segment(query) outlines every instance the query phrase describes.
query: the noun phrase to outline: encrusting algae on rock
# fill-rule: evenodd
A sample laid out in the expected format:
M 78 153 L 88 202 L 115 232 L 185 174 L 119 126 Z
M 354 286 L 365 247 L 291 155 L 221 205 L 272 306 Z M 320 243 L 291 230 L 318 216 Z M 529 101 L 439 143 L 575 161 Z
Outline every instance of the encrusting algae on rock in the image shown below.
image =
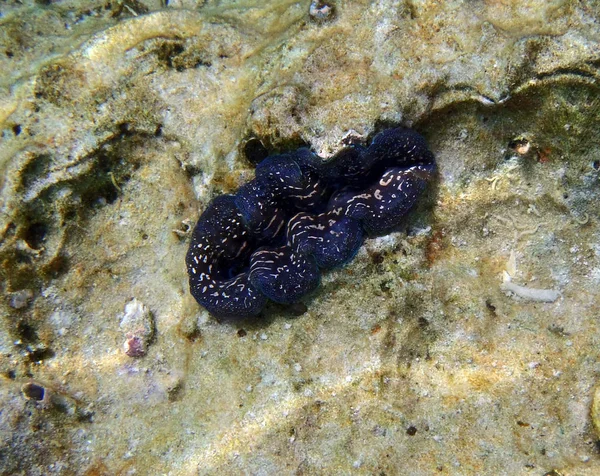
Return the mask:
M 598 385 L 596 364 L 600 283 L 599 214 L 600 113 L 599 70 L 600 11 L 596 0 L 311 2 L 205 2 L 141 0 L 111 4 L 70 1 L 40 4 L 3 2 L 0 8 L 0 285 L 5 297 L 0 303 L 0 447 L 0 472 L 8 474 L 136 473 L 217 474 L 261 473 L 470 474 L 599 474 L 593 394 Z M 398 231 L 364 241 L 350 264 L 323 274 L 319 289 L 292 308 L 269 302 L 260 319 L 218 324 L 190 297 L 184 261 L 193 224 L 216 196 L 233 193 L 253 178 L 255 164 L 268 155 L 308 147 L 324 160 L 399 124 L 420 131 L 436 158 L 438 174 Z M 501 290 L 504 269 L 520 287 L 561 291 L 555 302 L 526 301 Z M 46 405 L 51 394 L 72 403 Z M 520 266 L 505 268 L 513 253 Z

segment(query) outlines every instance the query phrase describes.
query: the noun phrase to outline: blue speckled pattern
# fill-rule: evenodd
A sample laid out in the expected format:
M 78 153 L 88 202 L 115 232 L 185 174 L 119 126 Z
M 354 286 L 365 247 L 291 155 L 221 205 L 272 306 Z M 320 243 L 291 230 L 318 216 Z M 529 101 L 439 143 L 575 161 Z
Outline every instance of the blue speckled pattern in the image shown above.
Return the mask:
M 198 220 L 186 258 L 191 293 L 200 304 L 217 317 L 244 318 L 258 314 L 268 300 L 286 304 L 296 302 L 319 286 L 320 270 L 338 267 L 352 260 L 367 235 L 380 235 L 392 230 L 415 203 L 435 171 L 435 161 L 422 136 L 410 129 L 397 128 L 384 131 L 376 136 L 369 147 L 352 146 L 326 162 L 305 148 L 290 153 L 266 157 L 257 167 L 255 178 L 241 187 L 235 195 L 224 195 L 214 199 Z

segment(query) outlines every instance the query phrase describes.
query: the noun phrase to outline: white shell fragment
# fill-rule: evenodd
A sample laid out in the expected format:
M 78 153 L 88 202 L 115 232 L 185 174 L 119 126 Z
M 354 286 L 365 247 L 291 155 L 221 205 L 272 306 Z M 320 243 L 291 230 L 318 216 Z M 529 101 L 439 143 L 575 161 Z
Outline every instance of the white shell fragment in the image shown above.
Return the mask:
M 140 301 L 135 298 L 125 305 L 125 311 L 121 319 L 120 328 L 124 332 L 126 340 L 123 345 L 124 351 L 129 357 L 141 357 L 145 355 L 148 347 L 154 335 L 155 326 L 154 325 L 154 319 L 150 310 Z
M 540 302 L 555 302 L 560 296 L 560 292 L 552 289 L 542 289 L 526 287 L 515 284 L 511 281 L 511 277 L 505 270 L 503 273 L 503 282 L 501 285 L 501 290 L 509 292 L 518 297 L 526 300 Z
M 328 20 L 333 17 L 334 11 L 333 6 L 323 1 L 313 1 L 310 6 L 309 11 L 309 15 L 314 19 L 319 21 L 323 21 Z

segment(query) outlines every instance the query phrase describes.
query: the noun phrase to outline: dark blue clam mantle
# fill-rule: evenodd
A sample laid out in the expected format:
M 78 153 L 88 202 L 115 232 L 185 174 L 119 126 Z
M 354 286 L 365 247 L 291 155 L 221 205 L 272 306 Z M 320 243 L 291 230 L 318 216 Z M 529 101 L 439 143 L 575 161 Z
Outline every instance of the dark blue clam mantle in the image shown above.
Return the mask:
M 319 286 L 320 270 L 338 267 L 352 260 L 367 235 L 380 235 L 393 230 L 416 201 L 435 171 L 434 158 L 421 135 L 410 129 L 396 128 L 383 131 L 375 137 L 369 146 L 351 146 L 326 162 L 305 147 L 286 154 L 269 156 L 257 165 L 255 178 L 241 187 L 236 194 L 219 196 L 212 201 L 197 222 L 186 258 L 191 293 L 200 304 L 217 317 L 242 318 L 258 314 L 269 299 L 279 303 L 294 303 Z

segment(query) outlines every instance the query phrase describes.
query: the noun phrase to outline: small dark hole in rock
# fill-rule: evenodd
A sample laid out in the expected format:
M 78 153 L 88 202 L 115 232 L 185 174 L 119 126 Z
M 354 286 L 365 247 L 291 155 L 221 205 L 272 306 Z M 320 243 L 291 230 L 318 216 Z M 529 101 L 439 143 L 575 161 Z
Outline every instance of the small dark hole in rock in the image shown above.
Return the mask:
M 209 68 L 210 67 L 212 66 L 212 63 L 208 61 L 205 61 L 199 60 L 194 64 L 194 68 L 205 67 Z
M 40 249 L 42 246 L 47 234 L 48 230 L 47 226 L 42 223 L 37 222 L 30 225 L 25 232 L 24 239 L 27 243 L 32 249 Z
M 54 410 L 61 413 L 65 414 L 69 414 L 72 409 L 68 402 L 65 400 L 59 397 L 60 398 L 52 398 L 51 401 Z
M 12 130 L 15 135 L 16 136 L 20 135 L 22 129 L 20 124 L 15 124 L 14 126 L 13 124 Z
M 177 383 L 176 385 L 172 387 L 167 390 L 169 403 L 170 402 L 174 402 L 180 400 L 183 392 L 183 386 L 181 383 Z
M 16 372 L 14 370 L 10 370 L 6 372 L 6 375 L 10 380 L 14 380 L 16 377 Z
M 122 123 L 121 123 L 117 125 L 120 134 L 123 136 L 127 135 L 131 133 L 130 128 L 130 124 L 126 122 Z
M 426 318 L 422 317 L 420 317 L 418 321 L 421 328 L 426 328 L 429 326 L 429 322 Z
M 564 199 L 568 199 L 569 198 L 569 194 L 568 193 L 564 193 L 563 196 Z
M 31 256 L 23 251 L 18 250 L 15 254 L 15 262 L 19 264 L 31 264 L 32 260 Z
M 269 155 L 268 151 L 259 139 L 255 137 L 250 137 L 245 143 L 243 147 L 243 151 L 244 155 L 249 162 L 256 165 Z
M 149 237 L 149 235 L 145 233 L 143 233 L 141 238 L 143 239 L 141 240 L 147 240 Z
M 194 328 L 186 333 L 184 335 L 187 340 L 192 343 L 198 341 L 201 337 L 201 333 L 199 329 L 198 328 Z
M 112 164 L 111 158 L 103 155 L 99 157 L 97 161 L 98 165 L 98 171 L 101 173 L 108 175 L 112 172 L 111 168 Z
M 289 306 L 289 311 L 292 315 L 297 316 L 303 315 L 303 314 L 307 312 L 308 308 L 305 303 L 300 302 L 296 302 L 298 303 L 294 303 Z
M 111 185 L 104 188 L 105 189 L 101 191 L 101 196 L 105 199 L 108 204 L 112 204 L 113 203 L 117 200 L 118 196 L 118 192 L 112 184 Z
M 162 124 L 158 124 L 156 128 L 155 133 L 154 132 L 155 137 L 158 137 L 162 136 L 163 132 L 163 126 Z
M 245 337 L 247 335 L 247 331 L 244 329 L 242 328 L 237 331 L 238 338 L 239 337 Z
M 592 167 L 596 170 L 600 169 L 600 160 L 596 160 L 592 162 Z
M 380 288 L 382 292 L 389 292 L 391 289 L 390 281 L 389 280 L 385 280 L 381 282 L 380 283 Z
M 515 140 L 511 140 L 508 144 L 508 147 L 512 149 L 516 149 L 518 147 L 527 143 L 527 141 L 523 139 L 513 139 Z
M 77 414 L 77 421 L 83 423 L 89 423 L 93 422 L 93 420 L 94 412 L 90 411 L 82 411 Z
M 28 355 L 30 362 L 37 362 L 49 359 L 54 357 L 55 356 L 55 352 L 51 349 L 47 348 L 42 348 L 44 349 L 37 349 L 32 352 Z
M 34 400 L 39 401 L 43 400 L 45 393 L 45 389 L 41 386 L 34 383 L 28 383 L 22 386 L 22 391 L 26 398 Z
M 414 436 L 417 432 L 417 431 L 416 427 L 412 426 L 410 426 L 409 428 L 408 426 L 406 433 L 410 436 Z
M 382 264 L 384 261 L 384 257 L 382 253 L 378 252 L 374 252 L 371 256 L 372 262 L 375 264 Z
M 8 58 L 12 58 L 14 55 L 14 53 L 12 51 L 8 50 L 6 50 L 5 53 Z
M 38 341 L 38 336 L 36 331 L 33 327 L 26 323 L 21 322 L 17 325 L 17 329 L 16 329 L 18 337 L 23 341 L 27 343 L 33 343 Z
M 174 60 L 186 50 L 182 44 L 178 43 L 167 42 L 160 46 L 157 52 L 157 59 L 161 62 L 165 64 L 169 68 L 173 68 L 175 67 L 178 71 L 181 66 L 175 64 Z
M 202 171 L 199 167 L 192 165 L 188 164 L 184 164 L 184 173 L 190 178 L 195 176 L 201 173 Z
M 64 219 L 66 221 L 70 221 L 74 220 L 77 216 L 77 211 L 73 209 L 72 209 L 65 212 Z

